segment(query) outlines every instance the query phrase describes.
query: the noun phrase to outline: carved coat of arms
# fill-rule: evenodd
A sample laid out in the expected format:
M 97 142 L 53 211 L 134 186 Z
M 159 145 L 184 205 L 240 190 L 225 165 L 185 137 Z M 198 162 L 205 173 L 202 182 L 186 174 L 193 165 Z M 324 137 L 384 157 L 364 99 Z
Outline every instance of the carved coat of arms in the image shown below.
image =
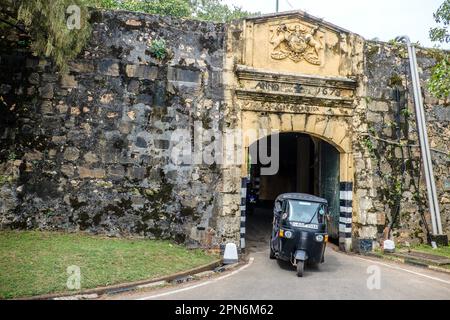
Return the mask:
M 319 27 L 315 27 L 311 29 L 299 24 L 288 26 L 284 24 L 280 24 L 273 32 L 270 42 L 274 47 L 271 55 L 272 59 L 281 60 L 289 58 L 295 62 L 299 62 L 304 60 L 314 65 L 321 65 L 320 56 L 320 51 L 322 50 L 323 46 L 321 42 L 316 36 Z

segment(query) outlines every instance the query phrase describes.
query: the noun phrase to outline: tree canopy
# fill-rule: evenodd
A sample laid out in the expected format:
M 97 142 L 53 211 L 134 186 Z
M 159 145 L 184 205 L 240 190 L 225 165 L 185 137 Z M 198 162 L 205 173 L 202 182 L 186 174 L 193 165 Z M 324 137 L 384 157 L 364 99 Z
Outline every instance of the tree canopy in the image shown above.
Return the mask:
M 429 88 L 432 94 L 437 97 L 446 99 L 450 97 L 450 55 L 447 51 L 442 54 L 437 64 L 433 69 L 429 84 Z M 437 26 L 430 30 L 430 39 L 441 44 L 446 43 L 450 43 L 449 25 L 450 23 L 450 0 L 445 0 L 443 3 L 434 14 L 434 18 Z
M 89 18 L 89 12 L 88 7 L 117 10 L 126 10 L 185 18 L 189 18 L 220 22 L 224 22 L 249 16 L 254 14 L 235 7 L 230 8 L 220 0 L 50 0 L 0 0 L 0 27 L 5 26 L 15 28 L 29 35 L 31 49 L 35 55 L 52 58 L 58 67 L 64 72 L 67 68 L 67 61 L 76 57 L 81 51 L 88 40 L 91 32 L 91 27 L 88 22 Z M 68 22 L 75 13 L 80 17 L 78 28 L 68 28 Z
M 179 17 L 191 17 L 192 7 L 189 0 L 81 0 L 87 6 L 89 6 L 104 9 L 115 9 L 142 12 L 153 14 L 158 14 Z

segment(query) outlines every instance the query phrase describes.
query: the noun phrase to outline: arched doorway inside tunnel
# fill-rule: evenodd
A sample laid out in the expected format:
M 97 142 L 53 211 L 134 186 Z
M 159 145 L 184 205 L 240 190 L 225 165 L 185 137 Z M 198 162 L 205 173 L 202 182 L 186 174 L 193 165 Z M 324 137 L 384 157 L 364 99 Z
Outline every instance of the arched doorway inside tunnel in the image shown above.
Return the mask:
M 267 137 L 267 154 L 279 151 L 279 166 L 277 172 L 273 175 L 261 175 L 261 169 L 270 166 L 262 164 L 258 154 L 254 160 L 249 154 L 248 161 L 248 171 L 247 184 L 245 236 L 246 242 L 246 249 L 252 251 L 264 250 L 268 245 L 271 233 L 274 202 L 278 195 L 291 192 L 315 195 L 327 199 L 329 204 L 331 219 L 329 226 L 330 239 L 338 241 L 339 233 L 339 188 L 340 154 L 336 148 L 322 139 L 303 133 L 293 133 L 278 133 L 279 150 L 271 150 L 271 137 Z M 254 142 L 259 149 L 261 140 Z

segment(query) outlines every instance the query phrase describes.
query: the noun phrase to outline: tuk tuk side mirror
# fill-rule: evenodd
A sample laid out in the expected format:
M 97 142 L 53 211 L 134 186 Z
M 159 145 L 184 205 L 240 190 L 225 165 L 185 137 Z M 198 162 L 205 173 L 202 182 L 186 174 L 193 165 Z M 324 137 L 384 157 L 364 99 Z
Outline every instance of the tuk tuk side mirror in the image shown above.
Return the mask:
M 275 204 L 275 209 L 276 213 L 281 213 L 282 209 L 281 206 L 281 204 L 278 200 Z

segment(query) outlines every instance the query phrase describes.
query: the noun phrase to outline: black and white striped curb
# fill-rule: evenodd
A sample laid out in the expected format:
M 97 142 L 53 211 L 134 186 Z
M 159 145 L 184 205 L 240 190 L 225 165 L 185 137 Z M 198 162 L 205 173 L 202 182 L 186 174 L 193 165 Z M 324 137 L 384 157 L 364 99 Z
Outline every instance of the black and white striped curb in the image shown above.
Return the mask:
M 352 240 L 352 206 L 353 194 L 352 190 L 353 184 L 352 182 L 340 182 L 340 206 L 339 229 L 339 249 L 345 251 L 349 251 L 351 246 Z
M 245 244 L 246 223 L 246 208 L 247 186 L 247 178 L 242 178 L 241 181 L 241 193 L 240 214 L 241 212 L 240 219 L 240 248 L 242 251 L 245 250 L 246 242 Z

